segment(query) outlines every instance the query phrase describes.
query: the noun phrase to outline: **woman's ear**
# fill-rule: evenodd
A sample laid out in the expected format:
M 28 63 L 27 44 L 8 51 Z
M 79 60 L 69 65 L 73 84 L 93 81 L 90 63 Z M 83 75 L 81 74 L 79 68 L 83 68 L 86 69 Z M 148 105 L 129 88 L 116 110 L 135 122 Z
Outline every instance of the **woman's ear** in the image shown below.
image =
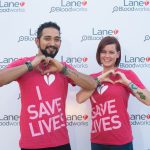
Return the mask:
M 120 51 L 118 51 L 117 54 L 117 58 L 121 57 L 120 56 Z

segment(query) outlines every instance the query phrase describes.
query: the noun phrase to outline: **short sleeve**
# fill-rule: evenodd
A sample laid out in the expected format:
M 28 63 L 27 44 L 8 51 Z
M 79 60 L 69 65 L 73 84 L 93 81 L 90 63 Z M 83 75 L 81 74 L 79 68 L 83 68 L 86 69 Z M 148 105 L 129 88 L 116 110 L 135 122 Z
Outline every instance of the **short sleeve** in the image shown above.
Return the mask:
M 131 70 L 128 70 L 128 73 L 126 75 L 129 80 L 130 80 L 136 85 L 140 88 L 143 89 L 145 89 L 145 87 L 138 76 Z

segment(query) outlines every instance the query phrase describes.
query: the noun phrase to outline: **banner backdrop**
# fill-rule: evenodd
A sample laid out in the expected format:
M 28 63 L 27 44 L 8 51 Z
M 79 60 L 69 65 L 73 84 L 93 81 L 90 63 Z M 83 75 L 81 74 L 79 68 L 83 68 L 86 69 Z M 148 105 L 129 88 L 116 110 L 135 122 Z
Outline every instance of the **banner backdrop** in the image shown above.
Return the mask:
M 100 40 L 104 37 L 110 35 L 118 38 L 122 47 L 122 56 L 120 68 L 131 69 L 136 73 L 147 88 L 150 89 L 150 81 L 149 77 L 150 73 L 150 20 L 150 0 L 111 0 L 107 1 L 95 0 L 28 0 L 0 0 L 0 53 L 0 69 L 6 68 L 5 66 L 21 57 L 35 55 L 37 52 L 37 48 L 34 42 L 37 28 L 40 24 L 49 21 L 53 21 L 59 24 L 61 28 L 62 43 L 61 48 L 57 57 L 58 61 L 64 61 L 76 68 L 77 70 L 88 74 L 96 72 L 102 69 L 98 65 L 95 58 L 97 46 Z M 0 88 L 0 144 L 1 150 L 19 150 L 18 142 L 20 137 L 19 126 L 19 115 L 21 106 L 19 89 L 17 83 L 15 82 Z M 72 150 L 91 150 L 90 145 L 91 114 L 90 103 L 89 101 L 82 104 L 77 104 L 75 95 L 79 88 L 70 86 L 67 101 L 67 122 Z M 131 95 L 129 102 L 129 110 L 134 139 L 134 150 L 150 150 L 150 107 L 144 105 L 132 96 Z

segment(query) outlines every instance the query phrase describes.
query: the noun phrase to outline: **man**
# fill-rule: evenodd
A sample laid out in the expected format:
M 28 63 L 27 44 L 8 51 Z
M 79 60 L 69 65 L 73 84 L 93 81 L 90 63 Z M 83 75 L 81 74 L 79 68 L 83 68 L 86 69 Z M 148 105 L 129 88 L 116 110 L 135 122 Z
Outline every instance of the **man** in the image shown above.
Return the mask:
M 71 150 L 69 142 L 68 134 L 66 126 L 65 107 L 66 98 L 68 89 L 68 83 L 74 85 L 78 85 L 85 89 L 90 90 L 94 89 L 97 85 L 96 81 L 92 78 L 88 76 L 78 72 L 70 66 L 64 63 L 61 63 L 54 59 L 61 45 L 60 28 L 56 23 L 51 22 L 48 22 L 41 24 L 37 31 L 37 37 L 35 41 L 38 48 L 38 53 L 36 56 L 25 58 L 20 59 L 8 65 L 7 68 L 0 71 L 0 86 L 7 84 L 15 80 L 19 83 L 21 94 L 21 103 L 20 128 L 21 133 L 20 144 L 21 150 L 33 149 L 40 150 Z

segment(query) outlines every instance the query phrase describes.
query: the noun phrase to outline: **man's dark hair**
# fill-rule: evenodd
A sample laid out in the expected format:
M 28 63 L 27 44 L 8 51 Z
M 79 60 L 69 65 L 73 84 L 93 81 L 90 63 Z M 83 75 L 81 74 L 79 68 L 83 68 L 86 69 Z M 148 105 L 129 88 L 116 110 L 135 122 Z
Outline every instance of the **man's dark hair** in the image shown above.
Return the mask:
M 40 25 L 38 29 L 37 30 L 37 38 L 39 38 L 43 35 L 42 34 L 43 29 L 47 28 L 51 27 L 49 28 L 54 28 L 58 30 L 60 34 L 60 28 L 56 23 L 49 21 L 51 22 L 46 22 Z

